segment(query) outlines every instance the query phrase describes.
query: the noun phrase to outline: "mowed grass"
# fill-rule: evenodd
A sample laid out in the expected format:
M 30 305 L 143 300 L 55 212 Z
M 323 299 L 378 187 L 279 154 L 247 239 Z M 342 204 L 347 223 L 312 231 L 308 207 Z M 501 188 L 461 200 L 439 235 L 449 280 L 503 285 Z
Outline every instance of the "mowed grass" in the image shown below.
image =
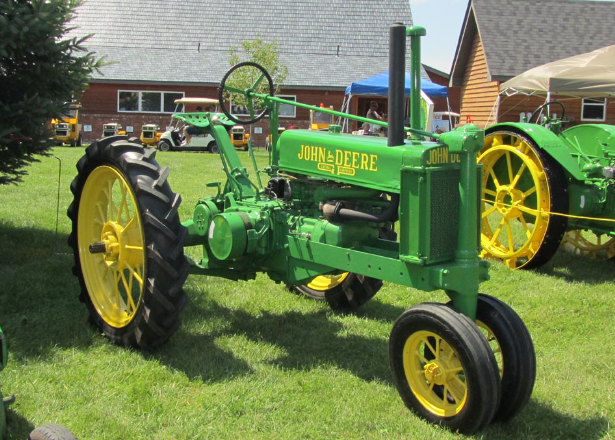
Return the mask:
M 69 185 L 76 172 L 75 165 L 84 150 L 63 147 L 30 167 L 22 185 L 0 187 L 0 322 L 9 342 L 9 365 L 0 374 L 3 395 L 18 394 L 8 413 L 8 439 L 25 439 L 32 428 L 47 423 L 65 423 L 81 439 L 457 439 L 464 437 L 425 422 L 406 410 L 392 382 L 388 358 L 388 336 L 393 323 L 406 308 L 423 301 L 447 302 L 444 293 L 426 293 L 387 283 L 376 297 L 354 314 L 335 314 L 324 304 L 297 296 L 263 276 L 247 283 L 208 277 L 190 276 L 184 288 L 191 300 L 182 314 L 182 326 L 166 345 L 151 354 L 115 347 L 89 323 L 85 306 L 78 301 L 79 286 L 71 272 L 73 261 L 66 240 L 71 228 L 65 211 L 72 200 Z M 486 439 L 613 439 L 615 416 L 615 263 L 559 254 L 540 271 L 510 271 L 497 262 L 492 265 L 490 281 L 484 283 L 481 290 L 510 304 L 522 316 L 532 335 L 537 355 L 537 378 L 533 396 L 520 415 L 507 424 L 494 424 L 474 437 Z M 215 191 L 205 183 L 224 180 L 218 156 L 206 153 L 158 153 L 158 162 L 171 167 L 170 184 L 182 196 L 181 219 L 190 218 L 196 200 Z M 62 164 L 57 231 L 58 175 L 60 160 Z M 267 152 L 257 151 L 259 164 L 267 163 Z M 247 168 L 252 168 L 245 152 L 238 152 Z

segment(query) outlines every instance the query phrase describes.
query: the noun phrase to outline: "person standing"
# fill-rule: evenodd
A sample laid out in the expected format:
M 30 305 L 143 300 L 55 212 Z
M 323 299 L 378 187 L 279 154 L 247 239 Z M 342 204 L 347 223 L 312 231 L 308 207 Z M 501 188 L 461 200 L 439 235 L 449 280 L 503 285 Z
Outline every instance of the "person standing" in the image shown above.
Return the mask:
M 382 121 L 383 119 L 382 114 L 381 116 L 378 112 L 378 104 L 375 100 L 370 102 L 370 107 L 367 113 L 366 117 L 370 119 L 378 120 Z M 371 130 L 370 130 L 372 134 L 375 134 L 380 131 L 381 127 L 381 126 L 372 123 L 371 126 Z

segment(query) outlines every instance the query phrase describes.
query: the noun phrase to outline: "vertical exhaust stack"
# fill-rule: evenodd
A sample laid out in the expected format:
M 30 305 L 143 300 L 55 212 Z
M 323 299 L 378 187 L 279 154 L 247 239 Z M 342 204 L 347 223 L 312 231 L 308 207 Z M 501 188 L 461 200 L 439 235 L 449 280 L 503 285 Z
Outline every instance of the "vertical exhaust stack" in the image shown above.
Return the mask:
M 406 30 L 406 27 L 401 23 L 393 23 L 390 28 L 389 61 L 389 79 L 388 114 L 388 137 L 387 146 L 394 146 L 403 145 L 405 136 L 404 131 L 404 123 L 405 101 L 404 97 L 405 83 Z

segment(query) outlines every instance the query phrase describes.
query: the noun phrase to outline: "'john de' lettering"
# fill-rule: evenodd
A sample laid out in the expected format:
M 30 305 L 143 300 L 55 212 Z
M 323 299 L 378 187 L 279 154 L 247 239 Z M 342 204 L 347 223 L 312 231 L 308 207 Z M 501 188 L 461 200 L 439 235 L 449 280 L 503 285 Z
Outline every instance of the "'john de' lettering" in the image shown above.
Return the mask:
M 324 147 L 306 145 L 302 145 L 297 156 L 299 160 L 335 165 L 339 167 L 370 171 L 378 171 L 377 165 L 378 155 L 374 154 L 370 154 L 347 150 L 335 150 L 334 154 L 329 150 Z
M 453 163 L 460 163 L 460 155 L 455 153 L 456 154 L 449 154 L 449 148 L 445 147 L 429 150 L 429 156 L 426 163 L 428 165 L 437 165 Z

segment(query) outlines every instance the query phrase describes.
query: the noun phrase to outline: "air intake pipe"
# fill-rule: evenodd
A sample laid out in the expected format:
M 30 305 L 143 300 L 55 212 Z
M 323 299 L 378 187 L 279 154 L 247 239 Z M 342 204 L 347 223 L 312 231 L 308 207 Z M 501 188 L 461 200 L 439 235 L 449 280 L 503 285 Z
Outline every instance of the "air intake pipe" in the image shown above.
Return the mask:
M 401 23 L 393 23 L 390 28 L 389 61 L 389 82 L 388 105 L 388 135 L 387 146 L 396 146 L 403 145 L 405 136 L 404 129 L 405 97 L 404 98 L 405 84 L 405 67 L 406 45 L 406 27 Z

